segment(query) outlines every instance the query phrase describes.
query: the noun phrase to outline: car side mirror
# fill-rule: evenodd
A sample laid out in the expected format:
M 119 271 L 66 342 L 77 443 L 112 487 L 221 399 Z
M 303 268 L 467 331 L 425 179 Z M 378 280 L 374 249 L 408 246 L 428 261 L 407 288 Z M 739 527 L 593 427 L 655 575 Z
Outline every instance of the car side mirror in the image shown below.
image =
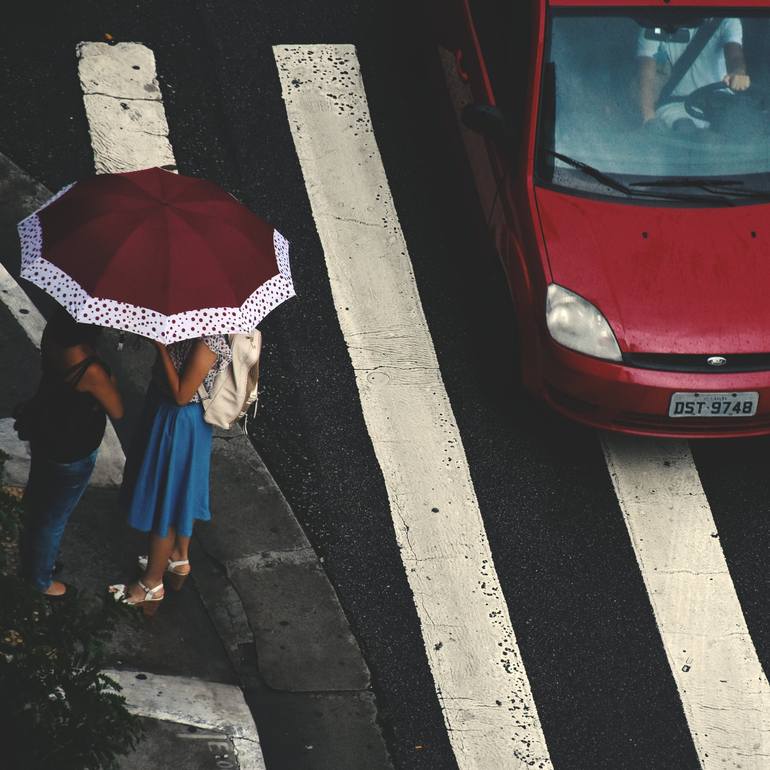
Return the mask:
M 462 123 L 468 128 L 501 143 L 508 144 L 513 138 L 513 134 L 508 123 L 500 109 L 492 105 L 478 104 L 469 104 L 464 107 L 461 113 Z

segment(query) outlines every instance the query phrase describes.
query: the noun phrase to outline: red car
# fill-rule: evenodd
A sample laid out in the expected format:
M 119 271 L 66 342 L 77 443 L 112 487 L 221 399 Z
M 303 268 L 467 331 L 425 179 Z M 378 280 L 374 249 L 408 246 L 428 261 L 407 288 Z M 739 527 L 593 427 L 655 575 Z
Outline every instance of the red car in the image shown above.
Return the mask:
M 770 434 L 770 1 L 652 0 L 443 0 L 434 7 L 444 68 L 485 212 L 507 276 L 516 313 L 524 385 L 561 413 L 589 425 L 628 433 L 690 438 Z

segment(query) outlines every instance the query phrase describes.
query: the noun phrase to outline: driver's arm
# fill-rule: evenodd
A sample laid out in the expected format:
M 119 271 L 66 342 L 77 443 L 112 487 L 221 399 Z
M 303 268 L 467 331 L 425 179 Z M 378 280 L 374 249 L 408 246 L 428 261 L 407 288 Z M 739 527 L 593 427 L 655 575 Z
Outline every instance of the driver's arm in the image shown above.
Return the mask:
M 646 123 L 656 117 L 655 101 L 656 101 L 655 85 L 656 81 L 656 63 L 655 59 L 645 56 L 638 56 L 639 68 L 639 94 L 640 108 L 643 122 Z
M 725 84 L 734 91 L 743 91 L 748 89 L 750 85 L 750 78 L 747 72 L 746 63 L 742 45 L 735 42 L 730 42 L 725 44 L 724 51 L 727 74 L 724 79 Z

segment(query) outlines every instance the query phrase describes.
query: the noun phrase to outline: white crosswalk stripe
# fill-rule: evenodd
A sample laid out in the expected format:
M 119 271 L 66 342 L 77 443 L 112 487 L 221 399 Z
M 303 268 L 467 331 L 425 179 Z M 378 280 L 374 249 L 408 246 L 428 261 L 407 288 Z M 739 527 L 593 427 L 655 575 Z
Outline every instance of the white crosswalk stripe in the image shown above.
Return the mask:
M 83 42 L 77 48 L 80 80 L 97 174 L 136 170 L 153 166 L 175 165 L 176 161 L 168 137 L 168 126 L 156 74 L 155 58 L 151 49 L 139 43 L 120 43 L 113 45 L 97 42 Z
M 702 767 L 760 770 L 770 763 L 770 688 L 755 651 L 718 538 L 718 533 L 689 449 L 685 442 L 640 440 L 633 437 L 604 434 L 603 443 L 607 462 L 635 551 Z
M 461 439 L 445 389 L 419 297 L 409 256 L 374 136 L 355 49 L 348 45 L 275 46 L 274 50 L 290 124 L 327 265 L 334 301 L 353 365 L 366 424 L 387 488 L 396 536 L 421 623 L 425 646 L 452 747 L 459 767 L 486 770 L 552 766 L 506 605 L 500 589 Z

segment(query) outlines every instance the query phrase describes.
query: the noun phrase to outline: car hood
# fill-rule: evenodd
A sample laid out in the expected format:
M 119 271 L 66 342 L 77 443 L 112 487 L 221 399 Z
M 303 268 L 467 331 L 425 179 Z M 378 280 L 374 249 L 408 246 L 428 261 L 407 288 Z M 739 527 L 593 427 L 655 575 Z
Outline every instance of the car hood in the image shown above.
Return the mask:
M 722 208 L 683 208 L 608 202 L 540 188 L 536 192 L 539 214 L 553 281 L 584 297 L 598 307 L 610 323 L 624 352 L 640 352 L 706 354 L 770 352 L 770 205 L 751 205 Z

